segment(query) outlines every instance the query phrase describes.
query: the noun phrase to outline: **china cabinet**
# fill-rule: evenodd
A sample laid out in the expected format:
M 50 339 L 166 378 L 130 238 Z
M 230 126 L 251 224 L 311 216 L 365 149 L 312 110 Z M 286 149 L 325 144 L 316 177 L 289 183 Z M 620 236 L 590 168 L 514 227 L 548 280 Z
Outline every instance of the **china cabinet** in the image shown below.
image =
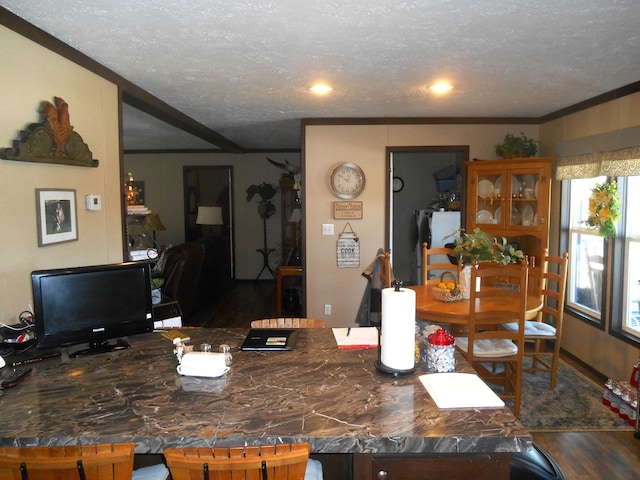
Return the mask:
M 552 158 L 527 158 L 503 160 L 477 160 L 465 162 L 467 170 L 467 191 L 466 230 L 471 231 L 476 227 L 495 236 L 504 237 L 523 251 L 529 258 L 532 277 L 540 278 L 540 262 L 549 244 L 549 228 Z

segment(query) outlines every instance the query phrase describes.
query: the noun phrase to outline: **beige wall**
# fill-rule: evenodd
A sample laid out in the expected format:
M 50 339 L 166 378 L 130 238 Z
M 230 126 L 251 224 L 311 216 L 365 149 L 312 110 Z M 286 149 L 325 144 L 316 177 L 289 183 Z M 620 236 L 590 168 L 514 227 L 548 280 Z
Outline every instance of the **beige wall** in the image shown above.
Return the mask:
M 35 269 L 118 262 L 122 260 L 121 197 L 119 163 L 118 99 L 116 86 L 39 46 L 0 25 L 0 64 L 3 70 L 0 79 L 0 148 L 11 148 L 20 131 L 29 124 L 39 121 L 38 110 L 43 100 L 53 101 L 54 95 L 65 99 L 69 103 L 71 123 L 100 162 L 99 168 L 93 168 L 0 160 L 0 198 L 4 230 L 0 246 L 0 322 L 12 324 L 16 323 L 20 312 L 28 309 L 32 299 L 30 272 Z M 76 189 L 78 241 L 38 247 L 37 238 L 35 188 Z M 89 212 L 84 207 L 85 195 L 90 193 L 102 195 L 103 209 L 96 212 Z
M 145 203 L 154 212 L 159 214 L 168 231 L 159 232 L 157 239 L 159 244 L 178 244 L 184 242 L 183 166 L 207 166 L 224 165 L 233 167 L 234 214 L 236 257 L 236 279 L 244 280 L 256 278 L 263 265 L 263 257 L 255 250 L 263 247 L 263 224 L 258 212 L 258 195 L 251 199 L 251 203 L 247 201 L 247 187 L 264 182 L 277 186 L 284 171 L 265 160 L 267 156 L 274 161 L 282 163 L 286 161 L 295 165 L 300 165 L 300 155 L 296 153 L 279 154 L 275 153 L 263 154 L 254 153 L 241 155 L 235 154 L 138 154 L 125 156 L 125 170 L 132 172 L 135 180 L 145 181 Z M 277 211 L 267 222 L 267 243 L 269 248 L 281 249 L 281 218 L 280 193 L 272 199 Z M 279 255 L 275 252 L 269 256 L 270 263 L 274 271 L 280 261 Z M 265 270 L 260 279 L 271 279 L 269 273 Z
M 366 125 L 358 126 L 336 125 L 307 125 L 305 132 L 305 195 L 304 208 L 306 224 L 306 247 L 307 317 L 325 319 L 330 326 L 346 326 L 353 325 L 367 282 L 361 274 L 363 269 L 372 261 L 378 249 L 384 247 L 385 231 L 385 218 L 386 146 L 425 146 L 470 145 L 470 158 L 495 158 L 494 146 L 501 141 L 506 133 L 523 132 L 534 139 L 539 137 L 538 127 L 529 125 Z M 337 164 L 347 161 L 353 162 L 363 167 L 366 177 L 366 189 L 356 200 L 363 202 L 363 219 L 349 222 L 360 238 L 360 268 L 337 268 L 336 241 L 347 222 L 332 219 L 332 205 L 337 199 L 331 193 L 328 186 L 330 174 Z M 335 236 L 322 236 L 322 226 L 326 223 L 334 223 Z M 324 316 L 324 304 L 332 305 L 332 316 Z
M 542 125 L 540 129 L 540 137 L 548 151 L 552 156 L 555 143 L 640 125 L 640 93 L 636 93 L 562 118 Z M 625 378 L 630 375 L 632 366 L 638 358 L 638 349 L 611 336 L 607 331 L 600 330 L 570 315 L 565 315 L 562 346 L 566 350 L 605 375 L 615 378 Z M 559 218 L 560 204 L 560 182 L 555 182 L 553 186 L 552 219 Z M 558 222 L 552 222 L 555 227 L 551 232 L 551 245 L 557 247 L 558 230 L 557 226 Z M 606 328 L 609 328 L 610 318 L 606 318 Z

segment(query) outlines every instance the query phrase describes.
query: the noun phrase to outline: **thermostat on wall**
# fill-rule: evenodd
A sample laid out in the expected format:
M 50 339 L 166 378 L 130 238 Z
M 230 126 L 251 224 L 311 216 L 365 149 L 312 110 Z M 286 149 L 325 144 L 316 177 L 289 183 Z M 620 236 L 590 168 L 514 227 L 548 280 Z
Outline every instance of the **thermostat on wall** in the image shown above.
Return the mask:
M 87 210 L 91 210 L 95 211 L 101 209 L 101 196 L 99 195 L 89 194 L 85 196 L 86 202 L 86 206 Z

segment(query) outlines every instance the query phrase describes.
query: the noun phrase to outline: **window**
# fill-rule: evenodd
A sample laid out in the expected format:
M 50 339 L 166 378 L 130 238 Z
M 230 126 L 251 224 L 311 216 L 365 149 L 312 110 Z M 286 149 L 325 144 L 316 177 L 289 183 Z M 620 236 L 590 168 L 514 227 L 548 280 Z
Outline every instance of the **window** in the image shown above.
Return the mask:
M 589 197 L 592 189 L 596 184 L 606 181 L 606 177 L 595 178 L 570 180 L 569 209 L 568 249 L 570 257 L 570 265 L 567 284 L 567 307 L 583 319 L 590 321 L 604 328 L 602 320 L 603 298 L 604 258 L 604 240 L 582 222 L 588 217 Z
M 618 232 L 615 238 L 606 241 L 583 223 L 588 214 L 588 203 L 592 188 L 597 184 L 608 180 L 605 176 L 592 178 L 566 180 L 563 185 L 563 204 L 569 206 L 569 214 L 565 215 L 566 235 L 565 239 L 570 258 L 570 265 L 568 277 L 566 308 L 573 314 L 599 328 L 605 329 L 605 319 L 610 318 L 609 333 L 630 343 L 640 346 L 640 222 L 633 209 L 637 209 L 640 202 L 640 176 L 616 177 L 621 203 L 621 219 L 618 223 Z M 611 298 L 611 305 L 607 306 L 604 301 Z M 611 292 L 608 298 L 606 292 Z M 608 248 L 610 242 L 612 247 Z
M 621 292 L 620 301 L 616 301 L 616 295 L 612 304 L 611 327 L 610 331 L 615 336 L 635 342 L 640 342 L 640 224 L 638 215 L 633 210 L 638 208 L 640 197 L 640 176 L 619 177 L 618 179 L 623 209 L 621 230 L 616 241 L 613 258 L 613 292 Z

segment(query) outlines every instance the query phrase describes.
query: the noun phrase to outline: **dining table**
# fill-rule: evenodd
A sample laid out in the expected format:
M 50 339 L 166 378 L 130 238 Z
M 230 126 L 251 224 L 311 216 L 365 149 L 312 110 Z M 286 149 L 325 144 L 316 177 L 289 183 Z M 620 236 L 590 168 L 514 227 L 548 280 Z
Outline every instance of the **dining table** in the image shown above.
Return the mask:
M 426 284 L 406 287 L 416 292 L 416 317 L 422 321 L 458 325 L 466 325 L 468 321 L 470 308 L 470 299 L 463 299 L 454 301 L 443 301 L 436 298 L 432 288 L 437 286 L 439 280 L 431 279 Z M 542 308 L 543 304 L 542 296 L 532 292 L 527 295 L 525 319 L 530 320 L 535 319 Z M 476 299 L 475 312 L 489 311 L 499 309 L 501 304 L 508 301 L 507 296 L 488 299 Z M 481 288 L 497 288 L 497 287 L 483 287 Z

